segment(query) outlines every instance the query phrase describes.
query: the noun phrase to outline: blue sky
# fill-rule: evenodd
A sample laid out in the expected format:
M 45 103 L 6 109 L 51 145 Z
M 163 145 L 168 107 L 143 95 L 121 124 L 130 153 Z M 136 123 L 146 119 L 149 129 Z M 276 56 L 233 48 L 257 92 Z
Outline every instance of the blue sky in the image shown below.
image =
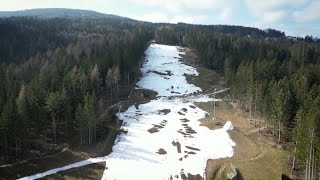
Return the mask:
M 285 31 L 287 35 L 301 36 L 310 35 L 320 37 L 320 0 L 0 0 L 0 11 L 7 11 L 27 9 L 38 8 L 63 8 L 86 9 L 110 14 L 114 14 L 141 20 L 153 22 L 169 22 L 171 23 L 182 22 L 198 24 L 229 24 L 256 27 L 263 29 L 268 28 L 274 28 L 280 30 Z

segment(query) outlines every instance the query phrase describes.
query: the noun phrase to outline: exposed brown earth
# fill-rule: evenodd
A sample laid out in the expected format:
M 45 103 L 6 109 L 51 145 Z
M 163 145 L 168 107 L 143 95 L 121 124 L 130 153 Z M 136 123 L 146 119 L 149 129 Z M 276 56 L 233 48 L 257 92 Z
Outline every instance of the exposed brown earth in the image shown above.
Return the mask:
M 147 130 L 151 133 L 154 133 L 159 132 L 158 128 L 154 127 L 151 128 Z
M 167 151 L 163 150 L 165 149 L 160 148 L 157 153 L 160 154 L 167 154 Z

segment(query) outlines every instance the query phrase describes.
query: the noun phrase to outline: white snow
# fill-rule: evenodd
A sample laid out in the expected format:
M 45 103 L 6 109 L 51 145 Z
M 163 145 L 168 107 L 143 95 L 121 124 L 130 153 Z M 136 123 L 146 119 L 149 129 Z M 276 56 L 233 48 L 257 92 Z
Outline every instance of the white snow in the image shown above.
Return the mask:
M 153 90 L 158 92 L 158 96 L 181 96 L 185 94 L 189 94 L 201 91 L 200 88 L 188 83 L 184 74 L 197 76 L 198 74 L 195 68 L 183 64 L 179 61 L 180 55 L 184 53 L 178 51 L 177 47 L 173 46 L 169 46 L 153 44 L 146 50 L 146 60 L 141 70 L 143 78 L 136 84 L 143 88 Z
M 33 179 L 38 178 L 64 170 L 102 161 L 106 161 L 106 167 L 102 179 L 168 179 L 177 177 L 181 178 L 181 173 L 194 175 L 199 174 L 203 177 L 207 159 L 217 159 L 233 156 L 235 143 L 231 140 L 227 131 L 234 129 L 229 120 L 221 129 L 212 130 L 200 125 L 199 119 L 205 117 L 206 112 L 195 106 L 192 102 L 197 102 L 220 101 L 203 95 L 192 96 L 196 92 L 201 92 L 200 88 L 188 83 L 184 75 L 198 75 L 197 71 L 193 67 L 182 64 L 179 59 L 179 47 L 153 44 L 146 50 L 146 61 L 141 70 L 143 75 L 141 79 L 137 84 L 141 88 L 153 90 L 158 93 L 158 98 L 147 103 L 136 106 L 130 106 L 125 112 L 117 114 L 118 118 L 123 121 L 123 128 L 127 130 L 127 133 L 123 133 L 118 136 L 113 147 L 112 153 L 105 157 L 93 158 L 32 176 L 27 177 L 24 179 Z M 166 154 L 161 154 L 157 153 L 159 149 L 165 150 Z M 149 132 L 152 127 L 158 131 L 153 133 Z
M 226 131 L 230 130 L 233 130 L 233 126 L 231 122 L 229 121 L 227 121 L 223 127 L 224 130 Z
M 159 98 L 148 103 L 140 105 L 137 110 L 133 105 L 126 112 L 118 114 L 119 118 L 124 121 L 128 133 L 119 136 L 120 141 L 113 147 L 113 151 L 107 158 L 107 170 L 104 175 L 107 179 L 168 179 L 172 176 L 179 175 L 183 168 L 184 173 L 198 174 L 203 175 L 207 159 L 215 159 L 232 156 L 234 143 L 230 138 L 226 131 L 232 129 L 232 125 L 229 121 L 222 129 L 212 131 L 207 128 L 200 125 L 198 119 L 205 117 L 205 112 L 199 108 L 192 108 L 189 106 L 195 106 L 190 102 L 184 102 L 180 99 L 169 100 L 165 98 Z M 147 130 L 153 127 L 153 124 L 159 125 L 163 120 L 167 121 L 162 129 L 155 133 L 150 134 Z M 184 135 L 178 132 L 180 130 L 186 134 L 186 130 L 182 124 L 186 124 L 197 133 Z M 172 142 L 179 142 L 181 145 L 181 153 L 178 153 L 176 146 L 173 146 Z M 158 110 L 169 109 L 171 112 L 165 115 Z M 161 148 L 168 152 L 163 155 L 156 153 Z M 199 149 L 200 151 L 188 149 L 187 146 Z M 190 122 L 181 122 L 184 118 Z M 188 154 L 188 152 L 193 152 L 197 154 Z

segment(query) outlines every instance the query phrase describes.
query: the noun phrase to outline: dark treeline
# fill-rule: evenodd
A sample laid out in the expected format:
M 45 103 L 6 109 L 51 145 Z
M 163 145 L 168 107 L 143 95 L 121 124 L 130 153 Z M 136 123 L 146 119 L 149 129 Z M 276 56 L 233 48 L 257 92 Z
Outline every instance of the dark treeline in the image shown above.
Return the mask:
M 108 130 L 107 126 L 111 126 L 115 123 L 108 112 L 108 106 L 118 101 L 119 97 L 119 83 L 123 84 L 125 88 L 130 88 L 129 83 L 133 84 L 134 78 L 139 74 L 139 65 L 145 49 L 152 36 L 146 24 L 120 20 L 106 19 L 63 19 L 59 18 L 45 19 L 40 19 L 28 17 L 14 17 L 0 20 L 0 62 L 0 79 L 1 83 L 0 90 L 0 149 L 1 159 L 8 162 L 27 157 L 32 157 L 29 153 L 40 154 L 54 150 L 57 145 L 64 143 L 73 144 L 77 146 L 92 144 L 98 141 L 101 136 L 106 134 Z
M 48 50 L 53 50 L 59 47 L 64 47 L 71 43 L 76 43 L 79 39 L 90 38 L 98 38 L 103 36 L 108 33 L 123 31 L 139 25 L 144 26 L 144 24 L 132 20 L 115 18 L 73 18 L 38 18 L 29 16 L 21 17 L 0 18 L 0 63 L 5 62 L 18 62 L 23 61 L 29 57 L 34 56 L 38 53 L 42 53 Z
M 155 35 L 158 42 L 162 42 L 168 44 L 180 44 L 182 43 L 185 32 L 201 32 L 220 33 L 239 36 L 244 37 L 248 37 L 258 39 L 265 39 L 267 38 L 271 40 L 273 39 L 278 40 L 286 40 L 287 38 L 285 35 L 285 33 L 277 30 L 271 29 L 262 30 L 257 28 L 240 26 L 226 25 L 194 25 L 190 24 L 178 23 L 177 25 L 157 24 L 156 28 L 157 27 Z M 308 40 L 313 37 L 307 36 Z M 302 40 L 299 37 L 298 40 Z
M 237 100 L 239 105 L 247 110 L 251 116 L 262 117 L 269 130 L 276 138 L 278 142 L 286 146 L 292 153 L 292 159 L 291 164 L 293 170 L 306 179 L 315 179 L 319 178 L 320 168 L 320 45 L 315 43 L 285 41 L 274 42 L 241 36 L 229 35 L 210 31 L 206 27 L 198 26 L 194 26 L 182 29 L 178 26 L 164 26 L 157 28 L 155 37 L 157 41 L 169 44 L 181 44 L 195 49 L 200 58 L 201 63 L 225 75 L 227 84 L 231 89 L 231 95 Z M 255 122 L 255 125 L 260 127 L 262 125 Z

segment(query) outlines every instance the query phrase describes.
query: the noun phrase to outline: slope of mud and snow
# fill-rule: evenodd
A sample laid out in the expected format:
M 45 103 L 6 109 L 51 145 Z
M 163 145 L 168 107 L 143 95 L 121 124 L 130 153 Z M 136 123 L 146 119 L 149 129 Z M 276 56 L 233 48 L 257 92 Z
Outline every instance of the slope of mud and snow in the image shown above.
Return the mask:
M 227 122 L 222 129 L 212 130 L 205 127 L 201 126 L 198 120 L 205 117 L 206 112 L 195 106 L 193 102 L 199 101 L 204 102 L 216 100 L 202 95 L 192 96 L 196 92 L 201 92 L 200 88 L 188 83 L 184 75 L 198 75 L 197 71 L 193 67 L 182 64 L 179 49 L 179 47 L 153 44 L 146 50 L 146 61 L 141 70 L 143 75 L 141 79 L 137 84 L 140 88 L 153 90 L 158 93 L 157 99 L 153 100 L 148 103 L 130 107 L 125 112 L 117 114 L 118 118 L 123 121 L 123 128 L 128 132 L 118 135 L 113 147 L 113 152 L 106 157 L 94 158 L 77 163 L 64 167 L 55 169 L 25 178 L 28 179 L 38 178 L 64 170 L 102 161 L 106 161 L 106 167 L 102 179 L 160 179 L 181 178 L 181 174 L 205 175 L 204 174 L 207 159 L 215 159 L 227 157 L 231 157 L 234 151 L 233 147 L 235 144 L 230 138 L 227 131 L 233 129 L 231 122 Z
M 185 94 L 189 94 L 200 91 L 202 90 L 200 88 L 188 83 L 184 75 L 199 75 L 195 68 L 182 64 L 180 54 L 184 53 L 178 51 L 177 47 L 173 46 L 169 46 L 152 44 L 146 51 L 146 60 L 141 70 L 143 78 L 137 83 L 141 88 L 153 90 L 157 92 L 159 96 L 181 96 Z

